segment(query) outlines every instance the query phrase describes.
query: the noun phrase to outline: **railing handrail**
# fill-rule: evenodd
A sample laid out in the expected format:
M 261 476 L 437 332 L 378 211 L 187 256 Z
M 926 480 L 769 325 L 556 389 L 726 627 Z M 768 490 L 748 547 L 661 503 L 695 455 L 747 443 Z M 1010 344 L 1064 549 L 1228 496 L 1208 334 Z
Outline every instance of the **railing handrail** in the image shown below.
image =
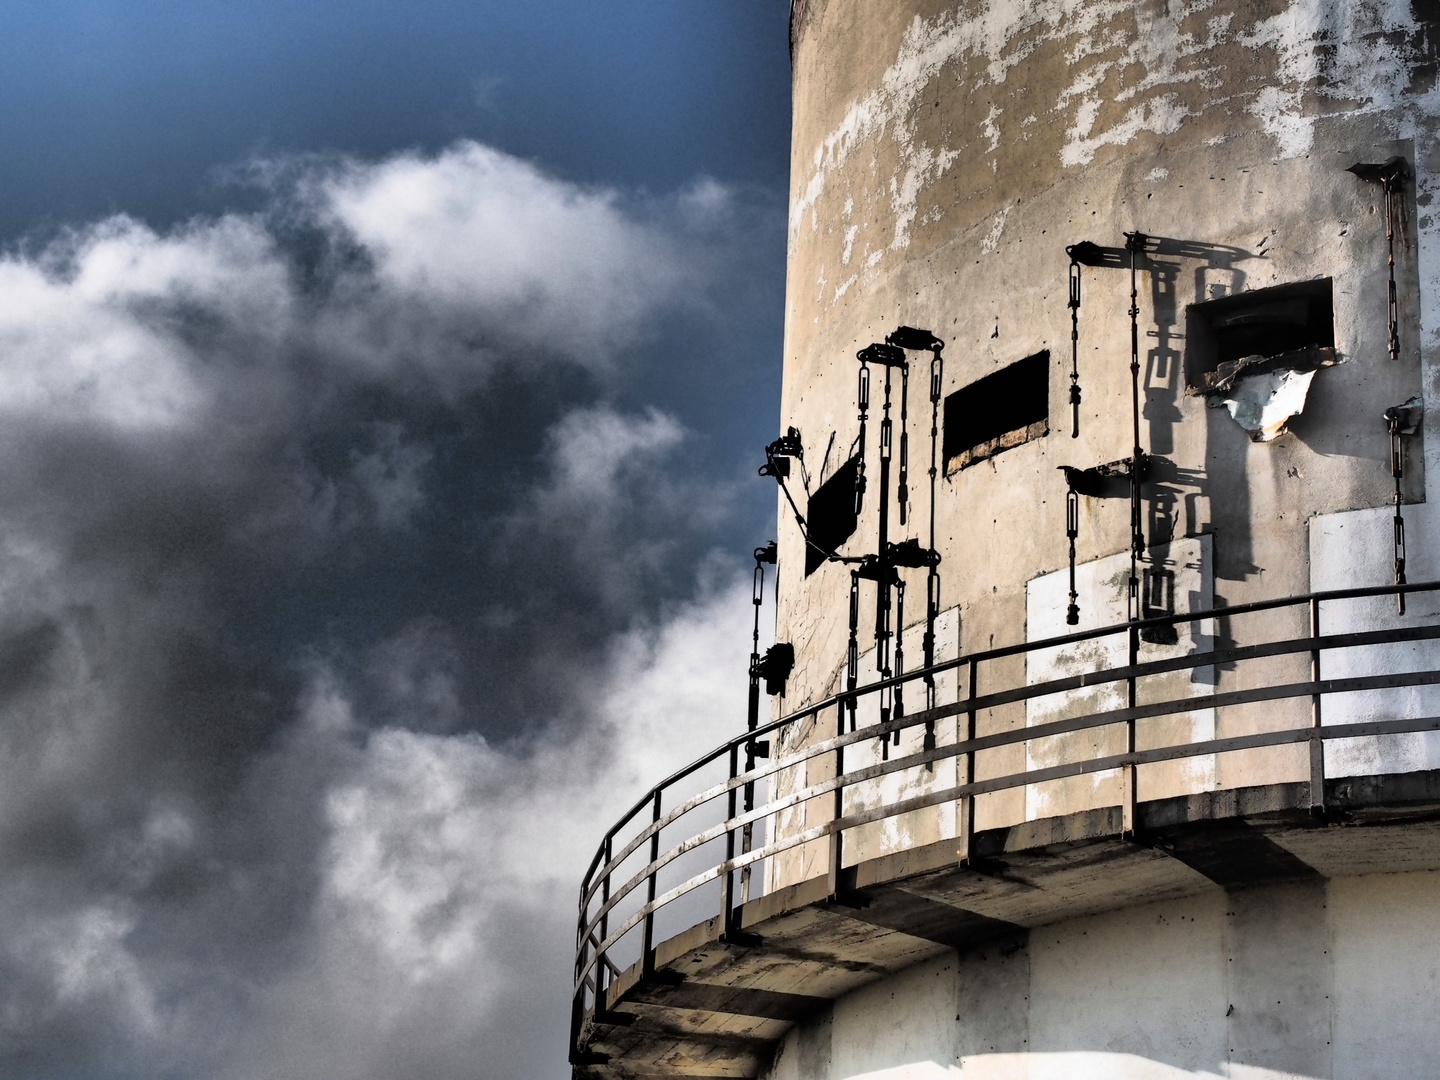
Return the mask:
M 602 973 L 591 974 L 602 960 L 617 974 L 606 953 L 643 920 L 648 944 L 654 912 L 705 883 L 722 877 L 722 897 L 729 896 L 733 874 L 780 853 L 831 835 L 836 852 L 840 833 L 864 823 L 989 792 L 1093 772 L 1122 768 L 1133 779 L 1134 766 L 1257 746 L 1346 737 L 1336 732 L 1356 728 L 1352 738 L 1382 728 L 1399 732 L 1437 729 L 1440 719 L 1430 718 L 1319 728 L 1320 695 L 1440 683 L 1440 671 L 1321 680 L 1316 666 L 1312 680 L 1140 704 L 1134 702 L 1135 680 L 1170 671 L 1205 668 L 1240 660 L 1371 645 L 1440 639 L 1440 624 L 1325 635 L 1318 634 L 1320 603 L 1439 591 L 1440 581 L 1320 591 L 1127 622 L 978 651 L 827 696 L 736 736 L 665 778 L 610 827 L 586 870 L 581 886 L 576 965 L 576 993 L 603 993 Z M 962 784 L 847 814 L 841 812 L 819 824 L 750 850 L 750 825 L 819 797 L 898 772 L 939 761 L 969 755 L 998 747 L 1122 723 L 1131 725 L 1130 749 L 1123 754 L 1078 760 Z M 1192 624 L 1309 604 L 1313 631 L 1305 637 L 1184 654 L 1004 688 L 983 696 L 975 696 L 974 674 L 981 663 L 1123 634 L 1136 638 L 1145 629 Z M 847 772 L 839 767 L 835 776 L 737 813 L 737 792 L 758 782 L 826 754 L 842 755 L 845 747 L 956 715 L 981 711 L 1045 696 L 1124 681 L 1131 683 L 1131 705 L 967 738 Z M 972 672 L 971 696 L 835 735 L 740 773 L 737 755 L 756 739 L 887 689 L 965 668 Z M 1133 736 L 1134 720 L 1248 703 L 1308 696 L 1316 701 L 1314 726 L 1136 750 Z M 725 859 L 659 895 L 655 895 L 655 874 L 689 852 L 728 835 Z M 728 793 L 731 804 L 722 821 L 660 852 L 658 834 L 684 816 Z M 661 813 L 664 795 L 676 784 L 729 756 L 730 776 Z M 612 931 L 608 915 L 648 879 L 650 898 Z M 614 872 L 649 840 L 652 848 L 647 864 L 621 887 L 612 890 Z M 654 816 L 622 849 L 614 851 L 614 838 L 648 808 Z M 737 856 L 733 838 L 744 826 L 747 848 Z M 590 908 L 603 886 L 600 907 Z
M 1045 724 L 1003 731 L 949 744 L 903 758 L 895 758 L 825 780 L 724 821 L 682 841 L 642 868 L 604 903 L 586 928 L 593 929 L 602 917 L 647 878 L 682 855 L 741 826 L 804 803 L 822 795 L 932 762 L 1011 745 L 1125 722 L 1225 706 L 1300 697 L 1315 693 L 1340 693 L 1411 686 L 1440 684 L 1440 672 L 1426 672 L 1380 675 L 1340 680 L 1306 681 L 1176 699 L 1058 719 Z M 847 733 L 845 738 L 853 743 L 857 734 L 869 740 L 916 724 L 910 716 Z M 1047 781 L 1037 769 L 1008 775 L 1019 783 L 1023 777 L 1034 776 L 1033 784 Z M 785 760 L 786 768 L 817 754 Z M 1434 627 L 1432 638 L 1440 637 L 1440 627 Z M 1201 744 L 1175 744 L 1188 749 Z M 1191 756 L 1207 752 L 1194 748 Z M 1309 728 L 1294 729 L 1308 735 Z M 830 740 L 831 750 L 840 741 Z
M 701 871 L 640 908 L 597 946 L 597 957 L 621 939 L 645 917 L 693 889 L 721 875 L 832 834 L 892 816 L 955 801 L 965 797 L 1119 768 L 1127 764 L 1148 764 L 1187 757 L 1308 741 L 1312 734 L 1308 728 L 1292 728 L 1134 751 L 1015 773 L 920 794 L 894 803 L 866 808 L 838 819 L 832 819 Z M 1369 721 L 1324 728 L 1317 737 L 1327 740 L 1382 734 L 1400 734 L 1440 730 L 1440 715 L 1388 721 Z M 909 767 L 937 758 L 938 749 L 914 756 Z
M 830 695 L 726 741 L 707 754 L 678 769 L 654 786 L 608 829 L 582 880 L 582 892 L 586 891 L 607 842 L 652 803 L 657 790 L 661 792 L 750 741 L 837 706 L 840 702 L 869 695 L 884 689 L 955 670 L 963 666 L 1124 633 L 1297 606 L 1303 604 L 1440 590 L 1440 581 L 1322 591 L 1289 597 L 1270 599 L 1115 624 L 1104 627 L 988 649 L 958 657 Z
M 729 791 L 746 786 L 834 750 L 972 710 L 979 711 L 1069 691 L 1179 670 L 1207 667 L 1238 660 L 1368 645 L 1440 639 L 1440 625 L 1424 625 L 1397 631 L 1375 631 L 1292 639 L 1168 658 L 1020 686 L 918 712 L 907 713 L 884 724 L 869 726 L 802 747 L 789 757 L 779 758 L 693 794 L 636 833 L 624 847 L 600 869 L 608 875 L 657 833 L 695 809 Z M 1074 725 L 1050 731 L 1043 725 L 995 733 L 976 741 L 978 751 L 1082 729 Z M 1087 726 L 1102 726 L 1130 719 L 1130 710 L 1109 710 L 1092 715 L 1096 722 Z M 1185 698 L 1162 704 L 1176 705 L 1175 713 L 1207 707 L 1204 698 Z M 592 880 L 582 886 L 582 902 L 593 900 L 598 883 Z M 642 874 L 674 860 L 662 857 Z M 734 819 L 736 825 L 759 819 L 752 816 Z M 769 803 L 769 812 L 789 808 Z M 1162 702 L 1143 707 L 1148 711 Z

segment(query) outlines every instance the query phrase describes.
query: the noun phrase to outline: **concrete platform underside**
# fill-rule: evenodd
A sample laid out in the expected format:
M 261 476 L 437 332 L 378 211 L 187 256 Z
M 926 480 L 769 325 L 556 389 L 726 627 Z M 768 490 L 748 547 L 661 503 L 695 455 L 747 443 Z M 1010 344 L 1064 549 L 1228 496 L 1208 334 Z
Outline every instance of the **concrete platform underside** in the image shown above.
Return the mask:
M 944 954 L 1025 942 L 1031 929 L 1089 915 L 1213 891 L 1440 868 L 1440 770 L 1327 780 L 1324 817 L 1311 814 L 1308 784 L 1283 784 L 1206 793 L 1139 804 L 1135 839 L 1121 837 L 1120 807 L 1100 809 L 976 833 L 970 861 L 961 866 L 954 840 L 912 849 L 846 868 L 839 893 L 832 894 L 824 877 L 797 884 L 745 904 L 738 912 L 738 929 L 725 936 L 719 916 L 657 945 L 651 970 L 638 963 L 615 979 L 600 1019 L 587 1022 L 580 1041 L 586 1057 L 578 1075 L 596 1077 L 755 1077 L 765 1073 L 785 1032 L 848 993 Z

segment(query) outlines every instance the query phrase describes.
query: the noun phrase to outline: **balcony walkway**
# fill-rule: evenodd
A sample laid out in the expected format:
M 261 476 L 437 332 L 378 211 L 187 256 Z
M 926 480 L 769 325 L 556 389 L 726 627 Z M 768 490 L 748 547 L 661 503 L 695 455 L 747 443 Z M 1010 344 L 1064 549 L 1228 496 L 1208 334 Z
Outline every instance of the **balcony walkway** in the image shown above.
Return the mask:
M 968 676 L 956 701 L 851 731 L 848 696 L 827 699 L 758 730 L 773 742 L 809 723 L 812 740 L 754 762 L 748 736 L 733 740 L 655 787 L 606 837 L 582 886 L 571 1053 L 579 1077 L 753 1077 L 767 1068 L 775 1044 L 792 1024 L 846 993 L 947 950 L 1005 945 L 1050 922 L 1214 889 L 1440 867 L 1440 770 L 1430 769 L 1440 700 L 1433 598 L 1440 583 L 1409 585 L 1411 615 L 1394 618 L 1394 587 L 1315 594 L 1125 625 L 975 654 L 898 678 L 916 699 L 946 671 Z M 982 672 L 1035 652 L 1117 635 L 1128 641 L 1130 664 L 1030 684 L 1012 678 L 982 696 Z M 1148 660 L 1142 633 L 1149 625 L 1226 623 L 1226 646 Z M 1075 783 L 1079 777 L 1099 784 L 1066 790 L 1070 812 L 991 825 L 1005 794 Z M 1167 776 L 1205 789 L 1140 799 L 1172 763 L 1223 759 L 1251 763 L 1232 774 L 1274 781 L 1229 785 L 1213 770 Z M 1224 737 L 1158 743 L 1146 724 L 1215 709 Z M 1173 689 L 1175 670 L 1223 670 L 1202 683 L 1202 692 L 1147 701 L 1146 681 Z M 1028 724 L 1027 703 L 1039 697 L 1075 705 Z M 1002 772 L 986 760 L 1017 749 L 1024 748 L 1024 768 Z M 1090 712 L 1096 685 L 1111 688 L 1122 706 Z M 1239 645 L 1234 629 L 1240 616 L 1254 617 L 1261 631 Z M 1307 635 L 1273 639 L 1293 614 L 1302 615 Z M 1097 795 L 1117 794 L 1118 804 L 1082 805 Z M 1294 663 L 1304 664 L 1309 680 L 1289 679 Z M 880 695 L 888 684 L 874 684 L 854 696 Z M 915 826 L 877 834 L 879 822 Z M 927 828 L 943 835 L 916 844 Z M 1288 681 L 1251 679 L 1269 671 Z M 906 775 L 909 787 L 884 786 Z

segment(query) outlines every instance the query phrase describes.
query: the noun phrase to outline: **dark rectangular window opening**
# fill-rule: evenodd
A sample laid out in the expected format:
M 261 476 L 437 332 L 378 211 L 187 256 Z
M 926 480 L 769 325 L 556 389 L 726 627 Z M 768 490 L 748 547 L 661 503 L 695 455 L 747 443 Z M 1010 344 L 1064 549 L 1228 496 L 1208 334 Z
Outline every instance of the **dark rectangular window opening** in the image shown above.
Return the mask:
M 1187 307 L 1186 382 L 1193 391 L 1208 391 L 1240 371 L 1259 370 L 1292 360 L 1302 363 L 1326 363 L 1334 361 L 1333 285 L 1329 278 L 1244 292 Z
M 1049 382 L 1050 353 L 1044 350 L 987 376 L 945 397 L 943 451 L 946 475 L 992 457 L 999 453 L 1048 434 Z

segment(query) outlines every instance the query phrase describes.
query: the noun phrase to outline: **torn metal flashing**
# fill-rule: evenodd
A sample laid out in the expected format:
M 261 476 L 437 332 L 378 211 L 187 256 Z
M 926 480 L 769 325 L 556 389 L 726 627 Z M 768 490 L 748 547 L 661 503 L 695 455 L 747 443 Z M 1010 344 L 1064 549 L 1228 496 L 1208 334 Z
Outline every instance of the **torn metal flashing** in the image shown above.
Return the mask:
M 1270 356 L 1253 355 L 1242 357 L 1234 361 L 1219 364 L 1214 370 L 1200 374 L 1198 385 L 1186 388 L 1187 396 L 1203 396 L 1228 395 L 1241 379 L 1281 369 L 1297 372 L 1313 371 L 1339 363 L 1342 359 L 1332 346 L 1311 346 Z
M 1423 401 L 1417 394 L 1401 404 L 1386 410 L 1384 415 L 1388 425 L 1393 427 L 1395 434 L 1409 436 L 1417 434 L 1423 415 Z
M 1285 432 L 1290 420 L 1303 411 L 1311 383 L 1318 370 L 1341 362 L 1335 348 L 1326 346 L 1309 346 L 1305 348 L 1270 356 L 1251 355 L 1217 366 L 1215 370 L 1202 374 L 1200 385 L 1186 391 L 1190 395 L 1203 394 L 1212 408 L 1224 408 L 1254 442 L 1270 442 Z

